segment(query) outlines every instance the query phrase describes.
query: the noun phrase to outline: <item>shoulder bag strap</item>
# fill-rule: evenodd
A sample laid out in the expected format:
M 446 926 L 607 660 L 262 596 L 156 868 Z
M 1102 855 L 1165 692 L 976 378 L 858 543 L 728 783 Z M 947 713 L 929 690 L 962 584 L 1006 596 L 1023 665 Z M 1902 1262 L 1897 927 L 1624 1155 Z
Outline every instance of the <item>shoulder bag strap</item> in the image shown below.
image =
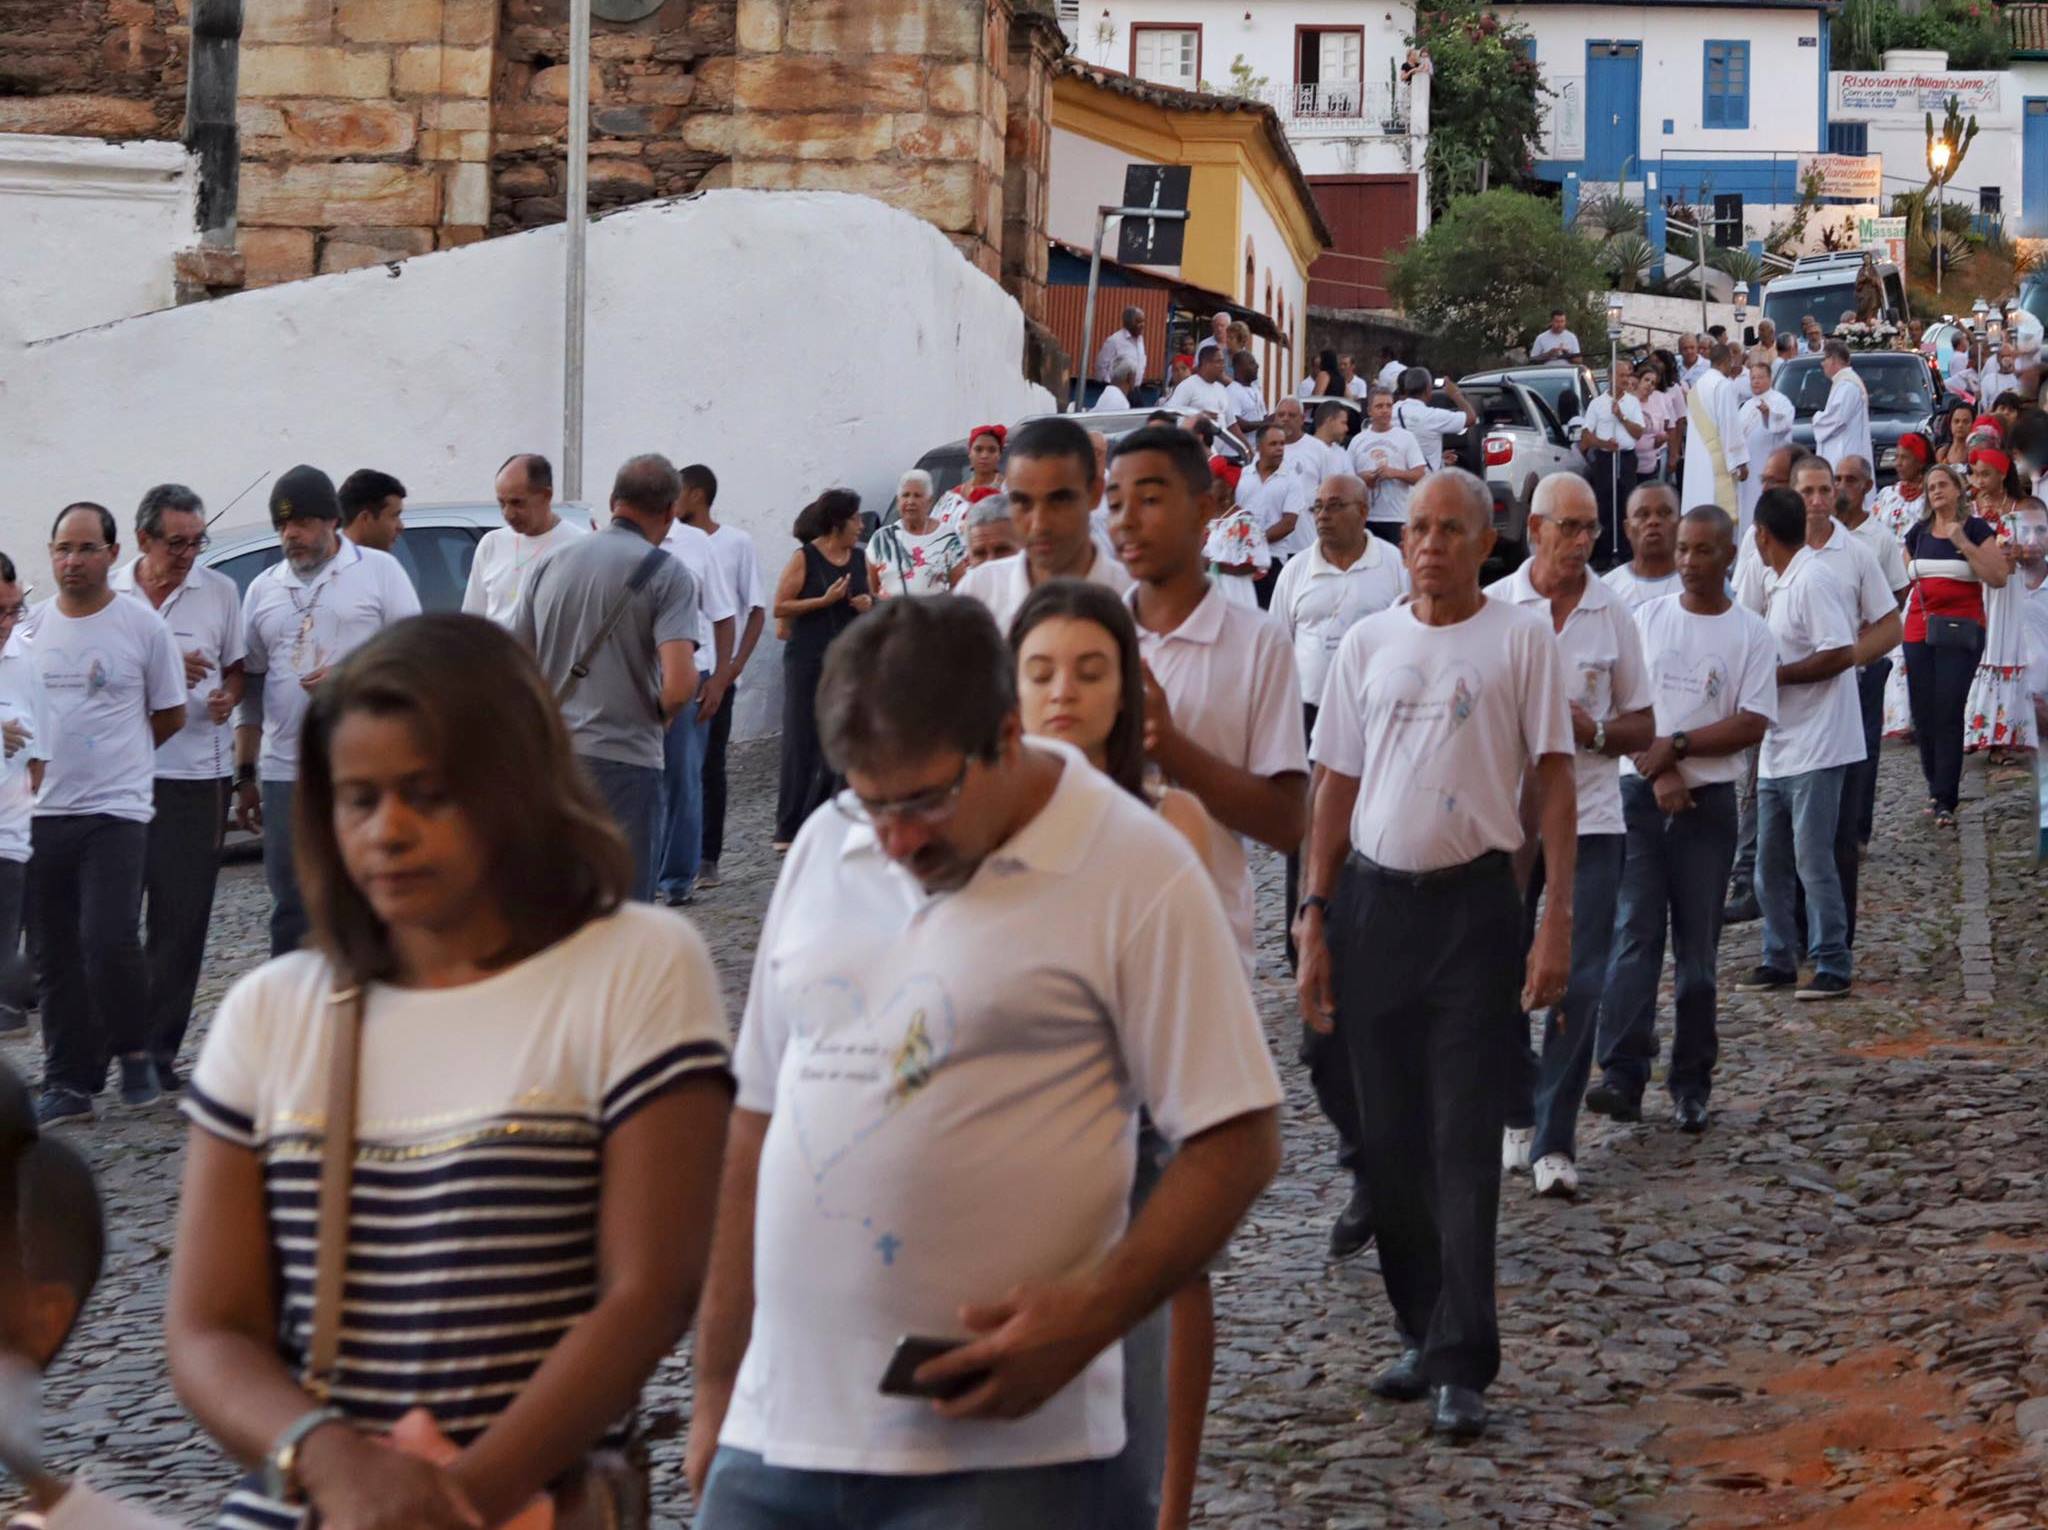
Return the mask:
M 591 664 L 624 615 L 633 598 L 647 585 L 660 565 L 660 560 L 668 555 L 665 548 L 657 545 L 651 548 L 630 577 L 624 589 L 614 598 L 598 628 L 577 658 L 557 693 L 558 704 L 565 704 L 588 675 Z
M 305 1384 L 322 1403 L 327 1402 L 337 1369 L 343 1294 L 350 1230 L 350 1204 L 356 1136 L 360 1038 L 365 1000 L 361 986 L 336 990 L 328 999 L 332 1020 L 328 1086 L 317 1207 L 317 1240 L 313 1308 Z

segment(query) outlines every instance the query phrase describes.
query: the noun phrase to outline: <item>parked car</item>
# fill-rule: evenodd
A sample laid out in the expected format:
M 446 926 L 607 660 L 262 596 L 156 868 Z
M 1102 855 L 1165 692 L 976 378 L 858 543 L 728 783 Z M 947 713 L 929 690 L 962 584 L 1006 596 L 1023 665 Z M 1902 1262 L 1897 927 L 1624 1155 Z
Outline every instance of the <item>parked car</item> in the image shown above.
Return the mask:
M 1480 417 L 1471 435 L 1479 438 L 1484 475 L 1494 499 L 1495 560 L 1512 570 L 1527 554 L 1527 516 L 1537 481 L 1553 472 L 1583 470 L 1584 460 L 1564 430 L 1589 397 L 1590 376 L 1583 367 L 1549 366 L 1476 373 L 1461 380 L 1459 387 Z M 1569 393 L 1572 414 L 1561 418 L 1558 411 Z
M 1869 393 L 1872 443 L 1879 460 L 1873 465 L 1880 488 L 1896 480 L 1897 442 L 1904 433 L 1929 430 L 1935 399 L 1931 380 L 1923 358 L 1909 351 L 1867 351 L 1852 353 L 1851 364 Z M 1776 386 L 1792 404 L 1795 412 L 1792 441 L 1810 451 L 1814 444 L 1813 418 L 1824 405 L 1832 386 L 1817 355 L 1788 358 L 1777 375 Z

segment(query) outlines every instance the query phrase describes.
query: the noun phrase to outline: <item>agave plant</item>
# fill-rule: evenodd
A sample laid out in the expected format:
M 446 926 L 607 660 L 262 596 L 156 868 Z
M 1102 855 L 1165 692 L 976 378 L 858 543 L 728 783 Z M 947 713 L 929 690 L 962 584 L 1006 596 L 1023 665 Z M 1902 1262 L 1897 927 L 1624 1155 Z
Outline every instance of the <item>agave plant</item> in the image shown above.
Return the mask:
M 1968 265 L 1976 252 L 1975 244 L 1967 232 L 1959 230 L 1943 230 L 1939 237 L 1929 239 L 1930 259 L 1943 273 L 1953 273 Z
M 1765 273 L 1761 257 L 1747 248 L 1737 247 L 1716 247 L 1709 257 L 1710 264 L 1725 273 L 1739 286 L 1752 286 L 1762 280 Z
M 1642 206 L 1617 189 L 1593 194 L 1581 199 L 1577 220 L 1580 226 L 1603 245 L 1627 235 L 1639 233 L 1645 225 Z
M 1601 248 L 1600 257 L 1602 265 L 1611 272 L 1618 287 L 1625 292 L 1634 292 L 1656 263 L 1658 251 L 1642 233 L 1625 233 L 1607 241 Z

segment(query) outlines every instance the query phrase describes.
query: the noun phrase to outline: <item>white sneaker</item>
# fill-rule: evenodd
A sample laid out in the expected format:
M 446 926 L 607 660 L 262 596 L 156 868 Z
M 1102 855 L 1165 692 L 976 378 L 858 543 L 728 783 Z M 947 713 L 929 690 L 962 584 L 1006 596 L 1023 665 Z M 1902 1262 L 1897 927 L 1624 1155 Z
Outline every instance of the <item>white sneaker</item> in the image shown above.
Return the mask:
M 1503 1171 L 1508 1172 L 1528 1172 L 1531 1164 L 1531 1153 L 1535 1133 L 1533 1128 L 1509 1128 L 1504 1131 L 1502 1154 Z
M 1578 1191 L 1578 1178 L 1573 1160 L 1560 1152 L 1546 1155 L 1535 1163 L 1533 1173 L 1535 1193 L 1540 1196 L 1566 1198 L 1574 1198 Z

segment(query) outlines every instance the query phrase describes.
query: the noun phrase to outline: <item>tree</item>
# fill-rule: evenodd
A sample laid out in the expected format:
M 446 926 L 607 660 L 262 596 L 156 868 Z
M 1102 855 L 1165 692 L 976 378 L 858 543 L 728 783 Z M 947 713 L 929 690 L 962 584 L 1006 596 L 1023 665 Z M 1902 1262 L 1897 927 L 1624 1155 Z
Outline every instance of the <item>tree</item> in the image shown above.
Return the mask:
M 1456 196 L 1519 183 L 1528 174 L 1542 130 L 1542 86 L 1527 28 L 1503 18 L 1477 0 L 1419 0 L 1416 31 L 1410 41 L 1429 55 L 1433 74 L 1428 149 L 1433 211 L 1439 214 Z
M 1522 345 L 1547 322 L 1551 309 L 1563 307 L 1577 334 L 1605 333 L 1605 319 L 1599 296 L 1604 281 L 1595 245 L 1561 223 L 1557 203 L 1511 189 L 1498 189 L 1456 200 L 1422 238 L 1411 243 L 1394 260 L 1390 291 L 1412 319 L 1439 338 L 1433 349 L 1447 367 L 1462 370 L 1497 359 L 1512 347 Z

